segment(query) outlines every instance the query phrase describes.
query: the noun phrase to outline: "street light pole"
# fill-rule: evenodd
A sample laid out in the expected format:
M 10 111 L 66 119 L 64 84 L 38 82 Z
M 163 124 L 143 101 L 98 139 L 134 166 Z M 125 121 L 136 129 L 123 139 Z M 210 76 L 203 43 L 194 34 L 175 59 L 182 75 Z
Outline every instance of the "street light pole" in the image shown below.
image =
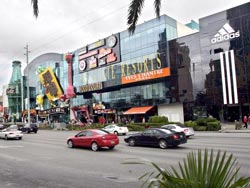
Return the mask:
M 30 97 L 29 82 L 29 73 L 28 64 L 29 62 L 28 55 L 30 52 L 28 49 L 28 43 L 25 48 L 24 46 L 25 50 L 26 48 L 26 54 L 25 52 L 26 57 L 27 69 L 26 84 L 27 90 L 27 103 L 28 119 L 28 125 L 30 125 Z

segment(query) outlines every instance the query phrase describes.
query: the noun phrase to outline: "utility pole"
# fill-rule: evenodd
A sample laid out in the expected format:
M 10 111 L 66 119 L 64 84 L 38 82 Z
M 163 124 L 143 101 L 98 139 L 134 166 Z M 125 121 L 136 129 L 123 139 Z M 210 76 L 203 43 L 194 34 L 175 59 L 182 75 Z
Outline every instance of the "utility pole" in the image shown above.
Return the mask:
M 26 81 L 27 93 L 27 103 L 28 119 L 28 124 L 30 127 L 30 95 L 29 80 L 29 69 L 28 65 L 29 61 L 29 56 L 27 55 L 31 52 L 28 50 L 28 43 L 25 48 L 24 46 L 24 48 L 26 51 L 27 52 L 23 55 L 26 55 L 27 71 Z

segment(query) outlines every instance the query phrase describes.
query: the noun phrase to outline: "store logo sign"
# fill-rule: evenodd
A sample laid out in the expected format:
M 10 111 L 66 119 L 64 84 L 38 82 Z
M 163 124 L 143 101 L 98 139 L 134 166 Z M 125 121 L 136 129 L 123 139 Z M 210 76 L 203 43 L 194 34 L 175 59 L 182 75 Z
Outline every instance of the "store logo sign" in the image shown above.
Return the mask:
M 237 31 L 237 32 L 227 23 L 226 23 L 211 40 L 211 43 L 214 44 L 220 42 L 225 41 L 236 38 L 240 37 L 240 31 Z

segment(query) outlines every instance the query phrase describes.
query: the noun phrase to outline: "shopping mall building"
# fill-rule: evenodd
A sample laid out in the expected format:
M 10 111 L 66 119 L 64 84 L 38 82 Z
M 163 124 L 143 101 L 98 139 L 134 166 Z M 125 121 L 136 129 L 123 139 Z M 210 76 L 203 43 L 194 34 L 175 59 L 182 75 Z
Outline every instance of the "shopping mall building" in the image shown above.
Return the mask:
M 70 54 L 56 54 L 52 53 L 42 55 L 33 60 L 24 71 L 25 77 L 29 71 L 30 86 L 34 87 L 36 91 L 32 98 L 40 94 L 45 95 L 43 107 L 38 114 L 47 118 L 45 114 L 58 112 L 69 116 L 71 109 L 74 113 L 70 118 L 83 119 L 90 116 L 96 121 L 101 117 L 110 122 L 115 121 L 132 120 L 138 122 L 146 120 L 153 115 L 167 116 L 170 121 L 183 122 L 187 120 L 210 115 L 225 121 L 233 121 L 250 112 L 250 11 L 250 2 L 240 6 L 199 19 L 198 31 L 192 24 L 183 25 L 170 17 L 163 15 L 158 19 L 153 19 L 137 26 L 135 33 L 130 36 L 127 30 L 110 36 L 77 49 Z M 47 75 L 40 77 L 36 73 L 41 66 L 50 67 L 56 76 L 58 84 L 53 84 L 52 77 Z M 49 100 L 49 96 L 53 90 L 53 96 L 58 96 Z M 33 102 L 30 107 L 37 108 Z M 60 98 L 64 98 L 64 100 L 55 101 Z M 67 104 L 62 107 L 66 100 Z M 54 104 L 52 108 L 51 100 Z

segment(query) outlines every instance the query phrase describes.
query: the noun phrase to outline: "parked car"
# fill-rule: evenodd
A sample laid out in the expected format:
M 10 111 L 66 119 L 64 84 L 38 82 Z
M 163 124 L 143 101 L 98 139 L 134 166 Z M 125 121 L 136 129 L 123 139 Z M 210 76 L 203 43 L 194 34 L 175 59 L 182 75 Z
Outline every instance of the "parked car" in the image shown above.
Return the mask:
M 23 134 L 22 133 L 22 132 L 17 129 L 11 128 L 9 127 L 0 131 L 0 138 L 3 138 L 7 140 L 10 139 L 22 139 Z
M 162 128 L 149 128 L 144 131 L 139 133 L 136 133 L 128 135 L 124 138 L 124 141 L 130 146 L 140 145 L 145 146 L 157 146 L 163 149 L 170 147 L 175 147 L 181 144 L 183 144 L 187 142 L 187 140 L 185 134 L 182 132 L 176 132 Z
M 32 124 L 28 125 L 30 124 L 23 125 L 25 126 L 19 128 L 19 130 L 23 132 L 30 133 L 32 132 L 37 133 L 38 129 L 37 125 L 33 123 Z
M 191 127 L 186 127 L 183 125 L 171 124 L 167 124 L 169 125 L 164 125 L 160 127 L 163 128 L 164 128 L 172 130 L 178 132 L 184 132 L 187 138 L 191 137 L 189 136 L 194 136 L 195 133 L 193 128 Z
M 111 124 L 106 126 L 102 129 L 110 133 L 113 133 L 117 135 L 122 135 L 120 134 L 125 135 L 129 132 L 129 131 L 127 127 L 123 126 L 119 126 L 115 124 Z
M 119 139 L 117 135 L 109 133 L 109 132 L 103 130 L 95 129 L 88 129 L 83 131 L 82 131 L 73 136 L 68 138 L 67 141 L 67 142 L 68 147 L 72 148 L 75 147 L 90 147 L 93 151 L 97 151 L 99 148 L 104 147 L 108 147 L 109 149 L 113 149 L 115 146 L 119 144 Z
M 4 125 L 2 124 L 0 124 L 0 130 L 4 129 Z

